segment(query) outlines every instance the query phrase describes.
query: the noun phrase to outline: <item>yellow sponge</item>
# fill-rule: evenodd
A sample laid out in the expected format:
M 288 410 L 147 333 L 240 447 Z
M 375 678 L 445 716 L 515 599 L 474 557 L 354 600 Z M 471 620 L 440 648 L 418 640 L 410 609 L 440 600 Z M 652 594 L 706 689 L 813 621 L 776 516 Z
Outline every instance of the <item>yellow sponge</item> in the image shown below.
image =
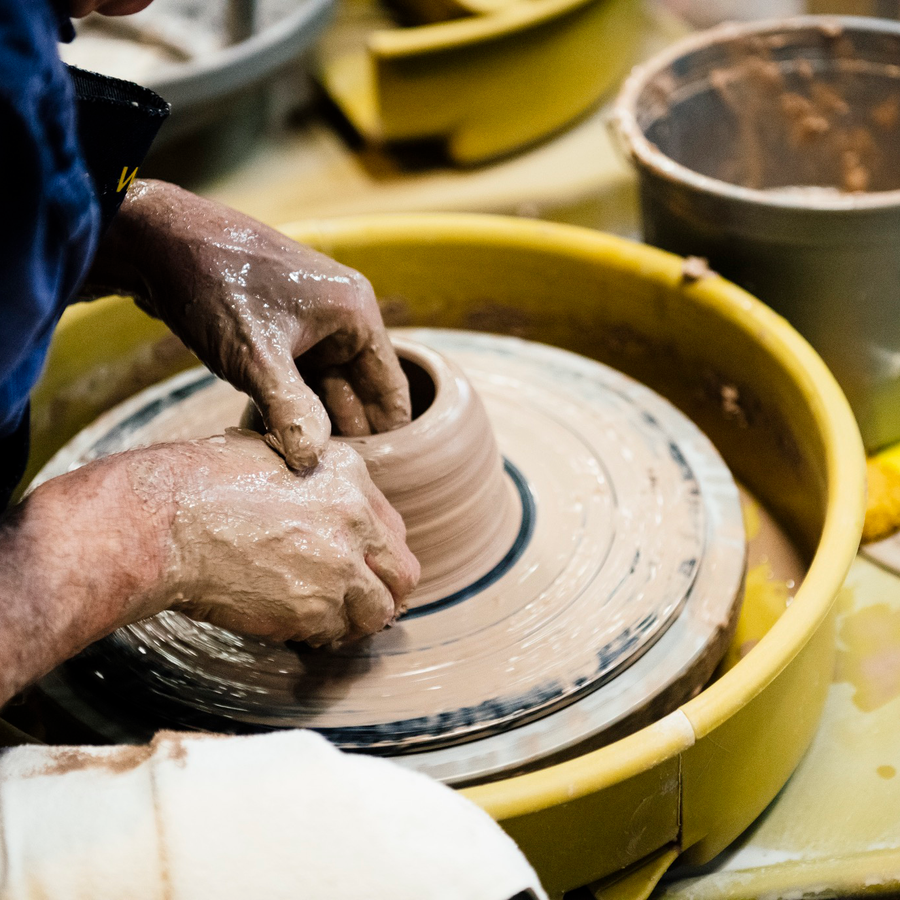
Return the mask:
M 862 538 L 863 544 L 884 539 L 900 531 L 900 443 L 869 459 L 867 463 L 868 495 Z

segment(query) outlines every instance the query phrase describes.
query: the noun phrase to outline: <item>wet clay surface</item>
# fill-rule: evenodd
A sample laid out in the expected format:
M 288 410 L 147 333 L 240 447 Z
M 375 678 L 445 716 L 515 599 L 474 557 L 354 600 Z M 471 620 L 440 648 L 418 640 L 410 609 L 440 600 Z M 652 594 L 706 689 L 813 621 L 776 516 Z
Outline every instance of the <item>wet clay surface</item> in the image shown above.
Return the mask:
M 407 543 L 422 567 L 423 574 L 407 606 L 413 611 L 454 595 L 489 574 L 512 549 L 523 523 L 523 499 L 513 481 L 504 473 L 504 465 L 484 403 L 458 364 L 423 345 L 397 338 L 395 343 L 410 379 L 416 417 L 409 426 L 389 432 L 344 439 L 364 459 L 372 479 L 399 512 L 407 526 Z
M 728 27 L 715 31 L 726 38 L 719 46 L 687 57 L 677 76 L 668 67 L 649 84 L 638 106 L 647 138 L 665 154 L 696 172 L 746 188 L 787 190 L 812 200 L 824 195 L 808 193 L 810 185 L 850 193 L 900 189 L 900 71 L 895 64 L 900 44 L 895 36 L 885 34 L 861 44 L 859 36 L 834 24 L 817 28 L 771 33 L 743 33 L 735 26 L 730 41 Z
M 461 365 L 480 392 L 505 465 L 500 484 L 512 499 L 513 544 L 492 571 L 465 590 L 424 603 L 412 596 L 409 613 L 394 628 L 353 648 L 327 654 L 243 637 L 169 613 L 123 630 L 95 647 L 67 669 L 74 679 L 101 691 L 114 706 L 128 698 L 118 724 L 129 718 L 125 709 L 143 709 L 146 728 L 153 718 L 186 726 L 240 731 L 282 725 L 312 725 L 343 746 L 379 752 L 415 752 L 417 762 L 449 743 L 477 739 L 460 770 L 437 760 L 438 778 L 472 778 L 495 766 L 545 754 L 650 707 L 658 715 L 705 683 L 731 634 L 744 564 L 744 542 L 736 487 L 699 432 L 656 395 L 612 370 L 560 350 L 492 336 L 425 331 L 414 334 Z M 129 440 L 195 436 L 241 414 L 242 397 L 219 382 L 191 394 L 186 381 L 174 394 L 181 401 L 148 420 L 144 400 L 120 421 L 131 421 Z M 482 476 L 459 482 L 448 495 L 462 509 L 492 482 L 490 465 Z M 358 440 L 378 482 L 378 443 L 401 437 L 404 430 Z M 497 739 L 514 722 L 513 745 L 485 761 L 476 746 Z M 87 454 L 114 450 L 115 429 L 101 428 L 106 437 L 81 450 Z M 411 425 L 442 417 L 442 386 L 431 407 Z M 539 732 L 522 744 L 516 737 L 530 719 Z M 577 712 L 582 703 L 593 703 L 591 715 Z M 399 507 L 398 493 L 382 484 Z M 673 681 L 678 695 L 666 700 Z M 501 506 L 488 499 L 496 518 Z

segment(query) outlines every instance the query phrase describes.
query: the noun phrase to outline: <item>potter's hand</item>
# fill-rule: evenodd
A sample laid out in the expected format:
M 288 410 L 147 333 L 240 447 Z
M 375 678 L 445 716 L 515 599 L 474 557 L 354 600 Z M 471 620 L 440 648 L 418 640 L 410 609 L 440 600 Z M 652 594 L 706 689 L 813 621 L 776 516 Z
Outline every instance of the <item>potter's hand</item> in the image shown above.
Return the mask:
M 380 631 L 403 611 L 405 599 L 418 581 L 419 565 L 406 546 L 404 522 L 371 481 L 363 461 L 349 446 L 330 442 L 315 469 L 304 478 L 294 474 L 261 438 L 245 432 L 231 431 L 223 437 L 157 447 L 150 471 L 138 455 L 132 464 L 135 489 L 147 491 L 150 499 L 171 494 L 174 508 L 166 565 L 152 594 L 155 607 L 176 609 L 192 617 L 233 630 L 283 640 L 305 640 L 316 646 L 352 640 Z
M 230 628 L 280 639 L 305 639 L 317 644 L 351 639 L 378 631 L 397 616 L 419 576 L 419 565 L 405 546 L 403 522 L 371 482 L 361 459 L 346 444 L 330 443 L 319 466 L 306 477 L 296 476 L 260 437 L 233 432 L 223 437 L 152 446 L 106 457 L 42 484 L 0 522 L 0 704 L 66 659 L 117 628 L 172 607 Z
M 295 471 L 315 465 L 330 436 L 330 419 L 316 394 L 303 381 L 294 360 L 320 381 L 322 396 L 340 434 L 355 435 L 391 430 L 410 421 L 409 389 L 385 330 L 371 285 L 362 275 L 246 216 L 163 182 L 136 180 L 102 244 L 89 282 L 136 295 L 146 309 L 163 320 L 211 370 L 250 395 L 261 413 L 269 441 Z

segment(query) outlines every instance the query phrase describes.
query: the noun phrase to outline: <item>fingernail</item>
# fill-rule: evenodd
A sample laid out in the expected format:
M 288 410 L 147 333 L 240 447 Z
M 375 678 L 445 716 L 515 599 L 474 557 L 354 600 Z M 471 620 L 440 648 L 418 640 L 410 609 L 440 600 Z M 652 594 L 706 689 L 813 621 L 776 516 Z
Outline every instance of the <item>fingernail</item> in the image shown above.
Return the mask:
M 297 426 L 291 425 L 284 433 L 270 432 L 265 435 L 266 442 L 284 458 L 289 468 L 300 474 L 307 474 L 319 464 L 319 449 L 311 443 L 308 437 Z

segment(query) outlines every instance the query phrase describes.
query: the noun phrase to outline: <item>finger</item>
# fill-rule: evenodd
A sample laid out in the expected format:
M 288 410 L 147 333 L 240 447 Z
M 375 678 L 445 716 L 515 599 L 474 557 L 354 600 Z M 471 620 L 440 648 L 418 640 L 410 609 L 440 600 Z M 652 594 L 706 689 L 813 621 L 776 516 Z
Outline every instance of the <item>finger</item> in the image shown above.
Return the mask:
M 358 580 L 345 591 L 345 609 L 351 626 L 348 638 L 353 639 L 377 633 L 393 621 L 396 616 L 395 600 L 385 583 L 368 567 L 364 566 L 361 570 Z
M 294 620 L 291 624 L 294 631 L 289 635 L 281 634 L 278 639 L 285 640 L 304 641 L 314 648 L 329 645 L 338 646 L 352 629 L 352 625 L 349 620 L 343 598 L 322 596 L 305 598 L 301 620 L 302 628 L 296 631 L 298 622 Z
M 408 382 L 386 332 L 380 328 L 368 344 L 347 365 L 348 379 L 365 408 L 368 421 L 375 433 L 389 431 L 411 422 L 411 406 Z
M 268 360 L 265 367 L 249 373 L 247 389 L 261 415 L 266 428 L 266 441 L 283 457 L 290 468 L 300 472 L 317 465 L 330 437 L 330 420 L 318 397 L 302 380 L 289 352 Z
M 365 557 L 366 564 L 387 588 L 393 600 L 394 616 L 399 615 L 406 610 L 408 599 L 418 584 L 421 572 L 420 563 L 404 543 L 390 549 L 385 545 L 370 550 Z
M 397 535 L 399 540 L 405 543 L 406 533 L 405 523 L 401 515 L 391 504 L 379 488 L 370 479 L 365 488 L 366 499 L 382 526 L 388 531 Z
M 382 519 L 377 539 L 371 541 L 367 549 L 365 559 L 366 563 L 372 570 L 387 586 L 393 597 L 397 610 L 405 609 L 405 601 L 417 586 L 421 572 L 420 564 L 405 542 L 405 529 L 399 516 L 385 501 L 385 512 L 390 514 L 391 523 L 387 523 Z
M 339 369 L 331 366 L 321 374 L 319 381 L 319 393 L 331 419 L 335 432 L 343 436 L 364 436 L 372 433 L 363 404 Z

